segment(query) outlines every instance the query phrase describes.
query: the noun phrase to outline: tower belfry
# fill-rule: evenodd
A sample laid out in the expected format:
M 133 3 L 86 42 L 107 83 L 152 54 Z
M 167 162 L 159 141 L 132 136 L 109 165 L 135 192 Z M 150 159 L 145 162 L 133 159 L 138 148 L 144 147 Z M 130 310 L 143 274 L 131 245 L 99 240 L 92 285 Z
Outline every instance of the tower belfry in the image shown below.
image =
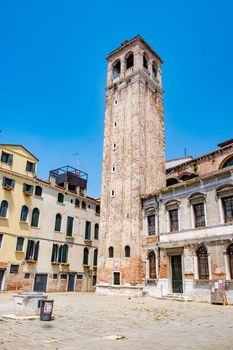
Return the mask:
M 131 295 L 133 290 L 137 295 L 143 280 L 142 253 L 142 240 L 141 195 L 152 193 L 165 185 L 164 132 L 163 96 L 161 68 L 162 60 L 154 51 L 139 35 L 131 40 L 123 42 L 120 47 L 109 54 L 107 58 L 108 64 L 104 141 L 102 180 L 100 239 L 97 293 L 106 294 L 115 289 L 121 288 L 126 291 L 129 287 Z

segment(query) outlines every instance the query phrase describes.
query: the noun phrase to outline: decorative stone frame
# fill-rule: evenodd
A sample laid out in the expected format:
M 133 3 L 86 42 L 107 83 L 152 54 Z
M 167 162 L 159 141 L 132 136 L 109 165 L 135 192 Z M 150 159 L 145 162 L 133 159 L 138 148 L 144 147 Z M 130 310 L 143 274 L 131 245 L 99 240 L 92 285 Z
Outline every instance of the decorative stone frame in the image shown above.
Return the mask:
M 219 186 L 216 190 L 216 198 L 218 202 L 219 208 L 220 218 L 220 222 L 221 224 L 225 224 L 224 211 L 223 205 L 222 202 L 222 198 L 228 197 L 229 196 L 233 196 L 233 184 L 224 184 L 226 185 Z
M 196 204 L 204 204 L 204 210 L 205 224 L 204 228 L 205 227 L 208 225 L 207 220 L 206 200 L 207 194 L 205 194 L 200 192 L 196 192 L 194 193 L 193 193 L 188 197 L 190 209 L 191 219 L 191 224 L 193 229 L 198 228 L 200 229 L 202 227 L 196 227 L 195 224 L 194 206 Z
M 157 236 L 157 228 L 158 230 L 157 223 L 157 216 L 158 214 L 157 209 L 155 205 L 151 205 L 144 209 L 143 222 L 144 232 L 144 236 L 149 237 L 148 230 L 148 216 L 150 216 L 154 215 L 155 217 L 155 236 Z
M 178 211 L 178 230 L 179 232 L 181 228 L 180 215 L 180 211 L 179 213 L 180 205 L 181 201 L 176 199 L 171 199 L 164 203 L 165 210 L 166 208 L 166 216 L 167 228 L 167 232 L 172 233 L 174 232 L 170 230 L 170 220 L 169 211 L 177 209 Z

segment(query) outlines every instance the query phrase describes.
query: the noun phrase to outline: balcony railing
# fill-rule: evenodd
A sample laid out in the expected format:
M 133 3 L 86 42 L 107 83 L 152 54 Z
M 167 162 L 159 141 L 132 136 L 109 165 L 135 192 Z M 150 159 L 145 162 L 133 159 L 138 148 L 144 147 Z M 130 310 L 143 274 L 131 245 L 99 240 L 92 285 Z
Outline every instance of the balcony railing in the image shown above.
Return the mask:
M 133 67 L 131 67 L 126 70 L 126 74 L 125 75 L 127 76 L 133 73 Z
M 115 83 L 119 81 L 120 80 L 120 76 L 115 77 L 113 79 L 113 83 Z

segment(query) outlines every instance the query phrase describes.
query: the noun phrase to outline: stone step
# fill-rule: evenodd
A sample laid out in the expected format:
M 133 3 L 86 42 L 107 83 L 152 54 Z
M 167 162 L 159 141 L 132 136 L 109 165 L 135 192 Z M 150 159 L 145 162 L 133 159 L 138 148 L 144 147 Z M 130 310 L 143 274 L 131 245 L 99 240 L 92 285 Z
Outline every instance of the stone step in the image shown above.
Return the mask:
M 185 302 L 190 302 L 194 300 L 190 297 L 182 294 L 176 293 L 170 293 L 168 294 L 160 297 L 156 297 L 159 299 L 166 300 L 178 301 Z

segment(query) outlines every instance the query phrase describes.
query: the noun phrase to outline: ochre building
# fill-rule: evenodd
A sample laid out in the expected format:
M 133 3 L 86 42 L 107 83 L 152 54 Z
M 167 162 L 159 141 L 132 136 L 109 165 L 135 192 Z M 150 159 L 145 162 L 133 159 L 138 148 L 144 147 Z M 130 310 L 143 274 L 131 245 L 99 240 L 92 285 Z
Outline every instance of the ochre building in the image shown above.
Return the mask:
M 87 174 L 81 171 L 68 166 L 52 170 L 48 181 L 42 180 L 36 176 L 38 163 L 38 159 L 21 145 L 0 145 L 0 263 L 0 290 L 7 291 L 15 290 L 22 291 L 91 291 L 95 290 L 99 235 L 100 202 L 86 195 L 87 181 Z

